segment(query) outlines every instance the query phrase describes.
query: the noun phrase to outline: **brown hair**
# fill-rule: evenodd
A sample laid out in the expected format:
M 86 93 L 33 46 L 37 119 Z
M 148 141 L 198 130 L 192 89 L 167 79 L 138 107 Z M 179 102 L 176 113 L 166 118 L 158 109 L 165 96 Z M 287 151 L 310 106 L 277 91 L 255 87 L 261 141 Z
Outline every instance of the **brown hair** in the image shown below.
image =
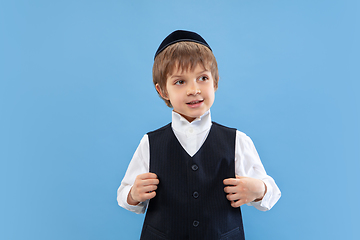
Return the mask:
M 216 90 L 218 83 L 219 77 L 217 63 L 215 57 L 210 49 L 204 45 L 193 42 L 179 42 L 174 44 L 173 44 L 168 47 L 156 56 L 153 67 L 153 81 L 154 85 L 159 84 L 162 92 L 166 95 L 166 83 L 168 75 L 172 73 L 177 66 L 181 71 L 188 70 L 193 70 L 199 63 L 207 70 L 211 72 L 214 82 L 214 86 Z M 168 107 L 172 107 L 170 101 L 163 98 Z

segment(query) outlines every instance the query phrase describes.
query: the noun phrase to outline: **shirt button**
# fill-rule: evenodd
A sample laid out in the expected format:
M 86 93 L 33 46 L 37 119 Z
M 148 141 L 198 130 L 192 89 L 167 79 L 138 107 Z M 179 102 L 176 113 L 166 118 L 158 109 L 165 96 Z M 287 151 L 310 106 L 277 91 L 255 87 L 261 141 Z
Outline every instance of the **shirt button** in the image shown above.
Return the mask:
M 199 225 L 199 221 L 195 221 L 197 220 L 193 221 L 193 226 L 196 227 Z
M 193 133 L 193 128 L 189 128 L 188 132 L 189 130 L 189 133 Z
M 199 196 L 199 193 L 195 191 L 194 193 L 193 191 L 193 196 L 196 200 Z
M 195 165 L 191 165 L 193 166 L 191 167 L 193 171 L 199 170 L 198 169 L 198 165 L 194 164 Z

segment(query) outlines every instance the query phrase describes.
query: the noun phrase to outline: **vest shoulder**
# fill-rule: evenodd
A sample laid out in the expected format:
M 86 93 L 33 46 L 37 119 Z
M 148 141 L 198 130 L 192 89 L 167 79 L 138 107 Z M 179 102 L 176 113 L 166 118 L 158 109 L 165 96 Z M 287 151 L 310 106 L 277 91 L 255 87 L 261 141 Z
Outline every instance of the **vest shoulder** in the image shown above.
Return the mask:
M 228 131 L 237 131 L 237 129 L 235 128 L 228 127 L 215 122 L 212 122 L 213 125 L 219 127 L 221 129 Z
M 160 128 L 153 131 L 148 132 L 147 135 L 150 135 L 162 132 L 171 127 L 171 123 L 168 124 Z

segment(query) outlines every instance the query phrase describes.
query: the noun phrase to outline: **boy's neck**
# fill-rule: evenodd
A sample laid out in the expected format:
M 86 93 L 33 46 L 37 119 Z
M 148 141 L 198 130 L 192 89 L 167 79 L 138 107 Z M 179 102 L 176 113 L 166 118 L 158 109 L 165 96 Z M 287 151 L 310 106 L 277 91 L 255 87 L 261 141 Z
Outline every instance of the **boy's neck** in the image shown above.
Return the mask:
M 178 120 L 178 122 L 182 122 L 188 124 L 195 124 L 197 122 L 201 122 L 206 119 L 208 118 L 211 119 L 210 114 L 210 110 L 207 110 L 202 116 L 195 118 L 191 121 L 190 121 L 182 115 L 178 113 L 175 111 L 172 112 L 173 117 L 171 118 L 174 120 L 175 116 Z

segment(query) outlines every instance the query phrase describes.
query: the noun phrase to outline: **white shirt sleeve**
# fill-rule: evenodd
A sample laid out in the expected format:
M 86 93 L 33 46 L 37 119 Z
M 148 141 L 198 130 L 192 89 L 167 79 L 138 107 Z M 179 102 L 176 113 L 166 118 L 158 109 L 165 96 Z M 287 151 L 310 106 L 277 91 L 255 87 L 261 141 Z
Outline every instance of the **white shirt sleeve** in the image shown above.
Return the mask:
M 248 136 L 238 130 L 236 134 L 235 157 L 235 171 L 236 175 L 255 178 L 262 180 L 266 184 L 267 190 L 266 194 L 261 201 L 248 203 L 249 206 L 253 206 L 259 210 L 264 211 L 270 210 L 275 204 L 281 196 L 281 193 L 274 180 L 274 179 L 268 176 L 262 164 L 258 154 L 252 141 Z
M 117 192 L 117 199 L 119 206 L 120 206 L 128 210 L 139 214 L 144 213 L 148 205 L 148 201 L 142 202 L 135 206 L 127 204 L 127 197 L 130 190 L 134 183 L 137 176 L 141 174 L 149 172 L 149 161 L 150 157 L 149 152 L 149 144 L 148 135 L 144 135 L 144 136 L 141 140 L 139 145 L 134 154 L 129 165 L 125 175 Z

